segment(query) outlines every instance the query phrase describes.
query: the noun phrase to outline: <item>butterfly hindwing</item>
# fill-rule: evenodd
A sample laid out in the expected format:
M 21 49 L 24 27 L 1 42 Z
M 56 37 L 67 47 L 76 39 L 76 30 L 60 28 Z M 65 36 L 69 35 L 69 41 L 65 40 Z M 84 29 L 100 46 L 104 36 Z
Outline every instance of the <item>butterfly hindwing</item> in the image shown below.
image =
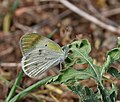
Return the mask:
M 59 54 L 46 50 L 41 50 L 44 52 L 40 54 L 42 55 L 37 56 L 39 55 L 35 55 L 35 53 L 34 52 L 28 55 L 23 57 L 22 60 L 22 66 L 23 70 L 28 76 L 33 77 L 38 77 L 44 72 L 48 70 L 51 66 L 55 66 L 56 65 L 60 62 L 60 58 Z M 51 56 L 51 54 L 53 54 L 56 56 Z M 33 55 L 34 53 L 34 57 Z

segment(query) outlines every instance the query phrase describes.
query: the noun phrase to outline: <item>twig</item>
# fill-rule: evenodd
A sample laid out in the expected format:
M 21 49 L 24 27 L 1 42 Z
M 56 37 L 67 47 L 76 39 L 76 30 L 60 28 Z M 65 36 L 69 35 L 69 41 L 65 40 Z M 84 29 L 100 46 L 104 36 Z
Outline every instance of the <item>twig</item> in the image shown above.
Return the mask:
M 113 26 L 106 24 L 98 19 L 90 15 L 82 10 L 71 3 L 69 1 L 65 0 L 59 0 L 59 2 L 60 2 L 65 6 L 74 12 L 81 16 L 85 18 L 93 23 L 94 23 L 99 26 L 103 28 L 112 32 L 115 32 L 120 34 L 120 30 L 117 28 Z
M 120 14 L 120 8 L 114 8 L 116 9 L 107 10 L 102 12 L 102 16 L 103 15 L 106 17 L 112 16 L 118 14 Z
M 15 15 L 18 16 L 22 15 L 24 13 L 29 13 L 33 11 L 34 10 L 38 11 L 39 12 L 40 12 L 46 9 L 57 8 L 63 8 L 63 5 L 54 3 L 49 3 L 51 4 L 39 5 L 34 6 L 24 7 L 20 8 L 15 11 Z
M 5 56 L 3 55 L 9 54 L 14 50 L 13 47 L 9 47 L 9 48 L 5 50 L 0 53 L 0 57 Z
M 41 28 L 41 27 L 51 23 L 53 21 L 50 19 L 46 19 L 48 20 L 44 20 L 33 26 L 29 27 L 21 24 L 16 21 L 13 21 L 16 23 L 14 23 L 17 28 L 21 29 L 24 33 L 33 32 L 33 31 L 37 32 L 37 30 Z M 69 11 L 71 10 L 67 10 L 63 12 L 56 16 L 54 20 L 55 21 L 59 20 L 63 18 L 73 12 Z
M 14 26 L 15 26 L 20 29 L 25 33 L 27 33 L 33 31 L 33 29 L 32 28 L 25 25 L 21 24 L 15 20 L 14 21 Z
M 46 88 L 54 92 L 56 92 L 56 93 L 61 95 L 62 93 L 63 95 L 63 91 L 60 89 L 52 85 L 48 84 L 44 86 L 46 87 Z
M 83 1 L 87 4 L 88 10 L 90 10 L 93 14 L 94 15 L 98 18 L 104 22 L 108 24 L 113 25 L 116 27 L 120 26 L 119 25 L 111 20 L 107 18 L 98 11 L 92 4 L 90 0 L 85 0 Z
M 3 67 L 20 67 L 22 65 L 19 63 L 0 63 L 0 66 Z

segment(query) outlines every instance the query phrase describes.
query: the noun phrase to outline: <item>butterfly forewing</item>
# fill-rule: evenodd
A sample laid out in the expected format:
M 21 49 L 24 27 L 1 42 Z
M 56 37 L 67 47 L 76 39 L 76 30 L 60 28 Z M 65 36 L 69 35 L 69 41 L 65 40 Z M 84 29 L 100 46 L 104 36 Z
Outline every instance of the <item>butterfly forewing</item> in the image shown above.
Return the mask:
M 38 49 L 38 51 L 40 47 L 40 50 L 48 47 L 54 51 L 60 53 L 62 52 L 62 50 L 60 46 L 56 43 L 49 39 L 43 36 L 39 35 L 35 33 L 30 33 L 32 34 L 27 34 L 23 35 L 23 36 L 20 41 L 20 44 L 23 55 L 26 55 L 32 51 Z

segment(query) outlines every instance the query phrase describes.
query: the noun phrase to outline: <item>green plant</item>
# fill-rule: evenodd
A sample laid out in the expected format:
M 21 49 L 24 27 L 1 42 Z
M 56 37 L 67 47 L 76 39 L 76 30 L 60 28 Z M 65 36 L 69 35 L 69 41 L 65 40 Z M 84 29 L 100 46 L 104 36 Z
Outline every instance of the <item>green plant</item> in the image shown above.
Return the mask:
M 106 56 L 106 61 L 102 66 L 98 66 L 93 63 L 93 59 L 89 56 L 91 49 L 90 42 L 89 44 L 88 40 L 76 41 L 70 44 L 69 47 L 70 53 L 66 59 L 65 62 L 65 70 L 62 70 L 60 74 L 56 76 L 48 77 L 27 88 L 19 93 L 15 96 L 13 97 L 14 94 L 16 89 L 17 85 L 19 85 L 20 79 L 22 79 L 21 72 L 18 79 L 17 77 L 17 80 L 15 84 L 11 90 L 9 97 L 7 97 L 6 102 L 14 102 L 19 99 L 23 97 L 25 95 L 29 93 L 33 90 L 42 85 L 49 84 L 65 84 L 69 87 L 68 88 L 81 97 L 82 98 L 80 98 L 82 102 L 97 102 L 100 100 L 103 102 L 116 102 L 117 92 L 117 88 L 112 82 L 111 84 L 111 88 L 105 87 L 105 85 L 103 84 L 106 79 L 104 75 L 105 73 L 109 73 L 110 74 L 114 77 L 118 79 L 120 79 L 120 74 L 118 70 L 110 66 L 110 65 L 116 61 L 120 61 L 120 36 L 118 39 L 118 47 L 115 48 L 108 52 Z M 97 92 L 93 92 L 89 87 L 85 87 L 78 81 L 88 79 L 91 78 L 96 82 L 97 86 Z M 77 70 L 73 68 L 73 66 L 75 63 L 80 64 L 87 64 L 88 67 L 85 69 Z M 18 80 L 19 78 L 19 82 Z M 107 80 L 109 80 L 108 78 Z

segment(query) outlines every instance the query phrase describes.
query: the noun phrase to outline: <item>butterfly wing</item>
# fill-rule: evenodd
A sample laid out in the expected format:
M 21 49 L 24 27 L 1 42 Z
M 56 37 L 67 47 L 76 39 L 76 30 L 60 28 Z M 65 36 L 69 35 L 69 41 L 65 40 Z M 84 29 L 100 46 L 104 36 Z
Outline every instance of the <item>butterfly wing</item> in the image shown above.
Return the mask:
M 28 76 L 33 77 L 39 77 L 42 73 L 46 71 L 51 67 L 57 65 L 60 61 L 60 56 L 56 55 L 55 57 L 48 56 L 46 51 L 45 54 L 46 52 L 45 56 L 44 54 L 41 54 L 41 56 L 36 56 L 35 53 L 33 58 L 32 55 L 28 56 L 24 56 L 22 59 L 22 68 L 23 70 Z M 43 56 L 44 55 L 44 58 Z
M 57 64 L 61 61 L 59 60 L 64 59 L 64 54 L 61 48 L 58 44 L 47 38 L 39 35 L 35 33 L 31 33 L 33 34 L 27 34 L 22 37 L 21 40 L 20 45 L 21 43 L 21 49 L 23 54 L 22 63 L 22 68 L 23 70 L 28 76 L 33 77 L 38 77 L 44 72 L 50 68 L 52 66 L 58 65 Z
M 24 56 L 27 55 L 29 55 L 27 54 L 34 50 L 38 50 L 36 49 L 40 50 L 39 49 L 41 50 L 47 48 L 51 49 L 53 51 L 58 53 L 62 53 L 63 52 L 61 48 L 58 44 L 51 40 L 43 36 L 39 35 L 36 33 L 32 33 L 30 34 L 26 34 L 22 36 L 24 37 L 21 37 L 20 41 L 20 45 L 22 53 Z

